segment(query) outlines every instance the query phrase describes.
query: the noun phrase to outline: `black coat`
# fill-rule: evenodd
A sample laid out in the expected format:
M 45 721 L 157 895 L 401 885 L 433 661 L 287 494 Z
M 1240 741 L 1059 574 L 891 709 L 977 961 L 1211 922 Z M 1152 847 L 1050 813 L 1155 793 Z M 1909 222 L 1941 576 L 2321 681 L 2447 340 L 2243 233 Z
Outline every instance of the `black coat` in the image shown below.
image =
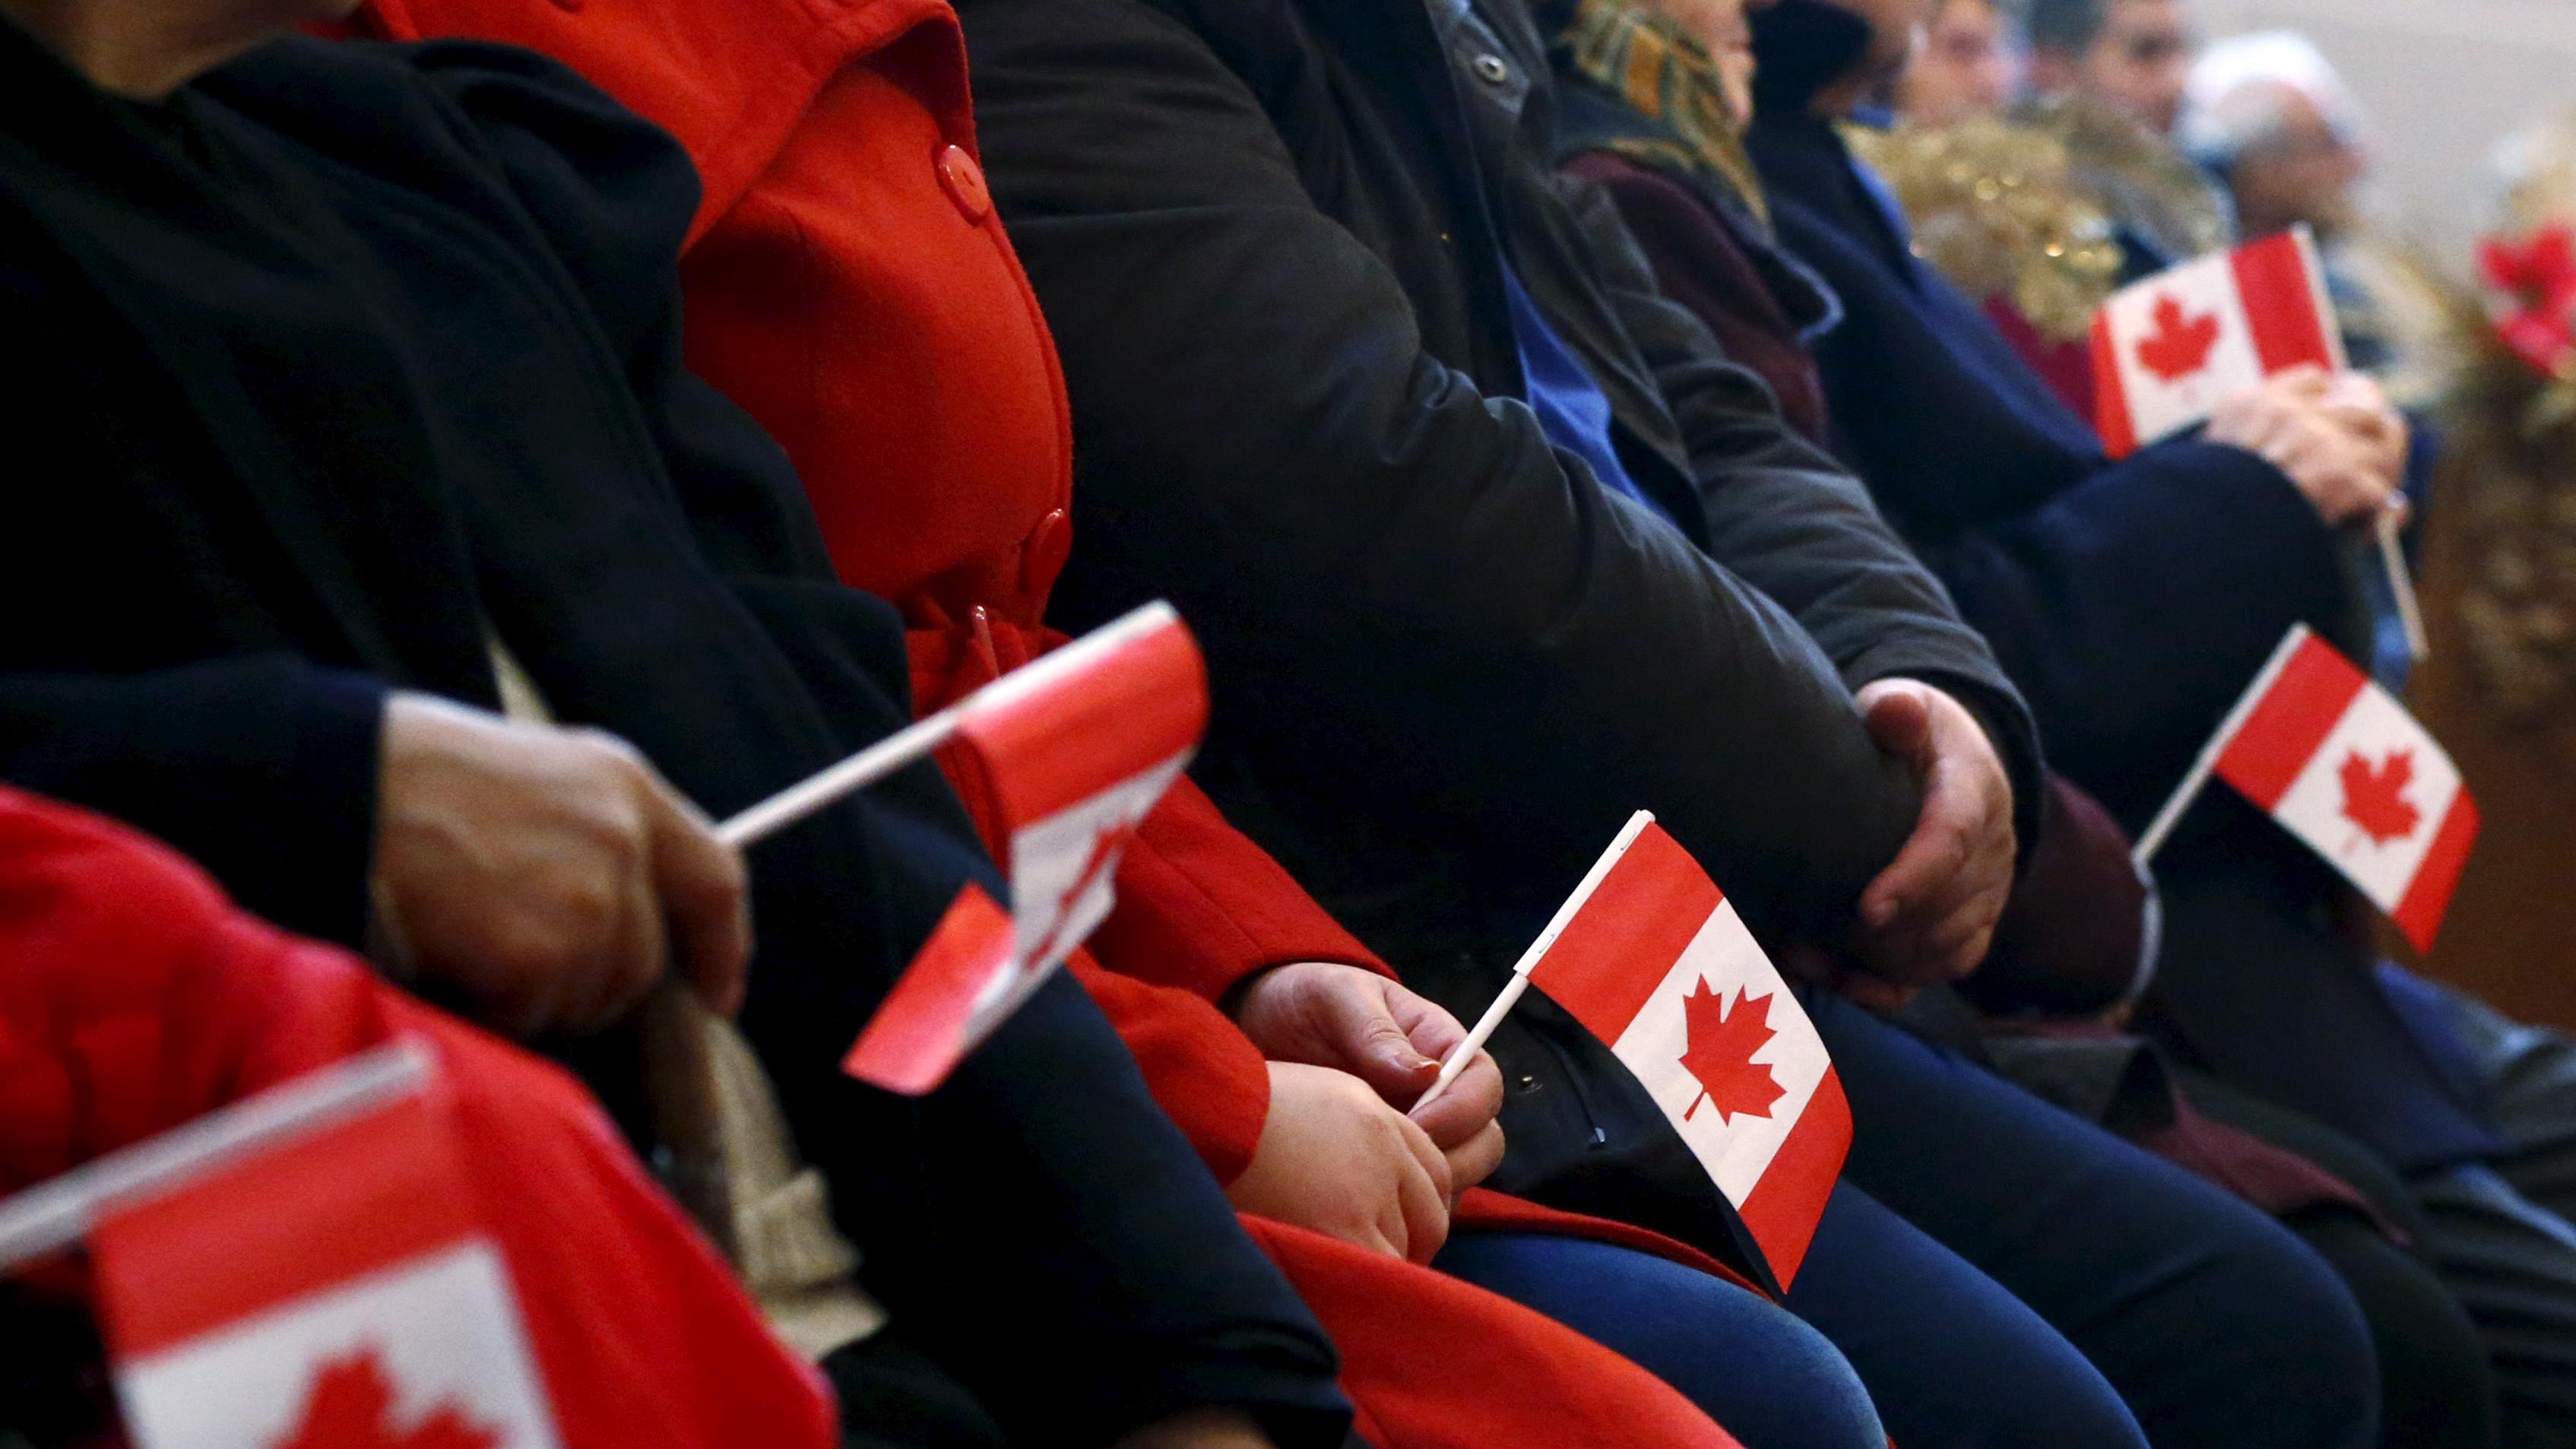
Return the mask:
M 678 364 L 676 255 L 698 188 L 680 148 L 550 62 L 494 47 L 272 44 L 147 108 L 106 97 L 4 23 L 0 32 L 0 412 L 14 441 L 0 605 L 0 777 L 121 815 L 203 860 L 245 903 L 291 927 L 352 943 L 362 926 L 380 700 L 393 687 L 495 705 L 486 626 L 505 638 L 562 718 L 623 734 L 705 809 L 721 817 L 900 725 L 907 716 L 900 626 L 890 607 L 837 585 L 797 481 L 773 444 Z M 1214 1182 L 1150 1101 L 1116 1038 L 1070 980 L 1053 983 L 934 1096 L 909 1103 L 858 1085 L 835 1066 L 869 1011 L 965 880 L 1003 889 L 953 798 L 925 766 L 752 852 L 759 948 L 743 1023 L 895 1321 L 982 1395 L 1017 1439 L 1093 1445 L 1182 1407 L 1242 1403 L 1299 1443 L 1337 1443 L 1344 1417 L 1322 1333 L 1240 1231 Z
M 964 0 L 982 150 L 995 193 L 1061 349 L 1074 411 L 1079 543 L 1056 599 L 1068 628 L 1165 594 L 1194 622 L 1211 660 L 1217 716 L 1200 776 L 1230 815 L 1425 990 L 1466 1016 L 1482 1011 L 1510 962 L 1631 811 L 1646 806 L 1717 876 L 1759 931 L 1829 935 L 1908 832 L 1919 805 L 1909 779 L 1866 739 L 1850 691 L 1874 678 L 1910 673 L 1949 687 L 1980 712 L 2026 787 L 2039 768 L 2025 714 L 1986 651 L 1844 473 L 1785 429 L 1759 383 L 1724 361 L 1694 318 L 1663 300 L 1605 199 L 1560 194 L 1549 167 L 1552 112 L 1543 50 L 1517 6 L 1433 15 L 1415 0 Z M 1642 1088 L 1569 1018 L 1533 1001 L 1494 1043 L 1507 1075 L 1505 1189 L 1657 1226 L 1726 1253 L 1734 1221 Z M 1610 399 L 1621 460 L 1670 525 L 1551 449 L 1527 406 L 1501 280 L 1504 257 Z

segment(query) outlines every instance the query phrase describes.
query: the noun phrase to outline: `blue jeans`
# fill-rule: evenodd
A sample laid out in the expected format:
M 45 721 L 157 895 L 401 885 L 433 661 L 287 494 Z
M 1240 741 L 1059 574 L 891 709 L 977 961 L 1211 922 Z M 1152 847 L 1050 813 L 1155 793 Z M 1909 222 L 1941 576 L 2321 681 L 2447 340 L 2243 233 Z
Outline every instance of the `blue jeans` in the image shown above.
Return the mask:
M 2349 1292 L 2324 1262 L 2280 1224 L 2214 1187 L 1837 998 L 1809 1003 L 1852 1104 L 1857 1133 L 1844 1179 L 1974 1267 L 2073 1343 L 2119 1391 L 2154 1449 L 2366 1449 L 2377 1441 L 2377 1365 L 2366 1325 Z M 1921 1286 L 1901 1290 L 1861 1252 L 1831 1251 L 1821 1237 L 1788 1302 L 1841 1348 L 1870 1385 L 1893 1436 L 1908 1449 L 1944 1444 L 2070 1444 L 2114 1441 L 2045 1437 L 2007 1423 L 2031 1391 L 2005 1375 L 2004 1401 L 1976 1402 L 1976 1390 L 1943 1379 L 1941 1341 L 1981 1325 Z
M 1866 1389 L 1839 1353 L 1816 1330 L 1766 1299 L 1699 1271 L 1643 1252 L 1584 1239 L 1536 1234 L 1462 1231 L 1451 1238 L 1434 1266 L 1542 1313 L 1622 1353 L 1694 1402 L 1750 1449 L 1885 1449 L 1886 1437 Z
M 1846 1183 L 1832 1197 L 1791 1301 L 1813 1324 L 1720 1280 L 1650 1255 L 1578 1239 L 1462 1231 L 1442 1251 L 1436 1266 L 1556 1319 L 1629 1357 L 1688 1397 L 1751 1449 L 1883 1449 L 1890 1432 L 1905 1449 L 2074 1449 L 2144 1449 L 2146 1442 L 2111 1386 L 2064 1338 L 1983 1275 Z

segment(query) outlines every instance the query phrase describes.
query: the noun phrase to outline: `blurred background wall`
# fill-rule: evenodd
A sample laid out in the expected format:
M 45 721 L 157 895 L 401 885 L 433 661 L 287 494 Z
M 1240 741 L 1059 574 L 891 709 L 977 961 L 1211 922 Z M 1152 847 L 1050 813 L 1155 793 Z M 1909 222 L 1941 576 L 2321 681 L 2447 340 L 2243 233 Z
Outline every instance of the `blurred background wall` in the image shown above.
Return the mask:
M 2498 142 L 2553 108 L 2576 104 L 2576 0 L 2198 0 L 2197 10 L 2207 36 L 2281 27 L 2301 29 L 2334 61 L 2368 108 L 2377 132 L 2375 206 L 2384 225 L 2397 235 L 2441 244 L 2443 252 L 2456 258 L 2486 216 L 2491 153 Z

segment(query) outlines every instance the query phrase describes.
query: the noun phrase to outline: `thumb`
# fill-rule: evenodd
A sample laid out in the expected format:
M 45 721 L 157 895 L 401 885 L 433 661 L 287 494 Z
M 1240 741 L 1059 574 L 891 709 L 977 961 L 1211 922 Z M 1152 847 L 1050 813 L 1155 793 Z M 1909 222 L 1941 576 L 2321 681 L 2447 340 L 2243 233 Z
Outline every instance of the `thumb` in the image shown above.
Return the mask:
M 1419 1049 L 1378 992 L 1337 997 L 1337 1010 L 1344 1018 L 1335 1034 L 1345 1045 L 1348 1069 L 1388 1100 L 1410 1101 L 1436 1077 L 1440 1064 Z
M 1885 752 L 1906 759 L 1915 759 L 1924 754 L 1930 744 L 1931 706 L 1927 687 L 1908 681 L 1888 680 L 1865 685 L 1856 698 L 1864 714 L 1864 723 L 1873 741 Z

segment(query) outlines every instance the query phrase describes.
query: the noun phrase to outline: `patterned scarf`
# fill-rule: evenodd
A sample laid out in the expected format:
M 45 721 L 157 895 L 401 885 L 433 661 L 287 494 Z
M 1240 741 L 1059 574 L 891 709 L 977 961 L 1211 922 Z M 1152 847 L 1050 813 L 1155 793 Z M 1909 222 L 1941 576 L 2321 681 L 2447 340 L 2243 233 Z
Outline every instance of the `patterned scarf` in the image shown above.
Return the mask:
M 1717 62 L 1703 45 L 1639 0 L 1582 0 L 1558 42 L 1574 71 L 1668 129 L 1672 136 L 1619 137 L 1609 147 L 1644 164 L 1689 169 L 1727 186 L 1767 227 L 1768 213 L 1760 183 L 1726 107 Z

